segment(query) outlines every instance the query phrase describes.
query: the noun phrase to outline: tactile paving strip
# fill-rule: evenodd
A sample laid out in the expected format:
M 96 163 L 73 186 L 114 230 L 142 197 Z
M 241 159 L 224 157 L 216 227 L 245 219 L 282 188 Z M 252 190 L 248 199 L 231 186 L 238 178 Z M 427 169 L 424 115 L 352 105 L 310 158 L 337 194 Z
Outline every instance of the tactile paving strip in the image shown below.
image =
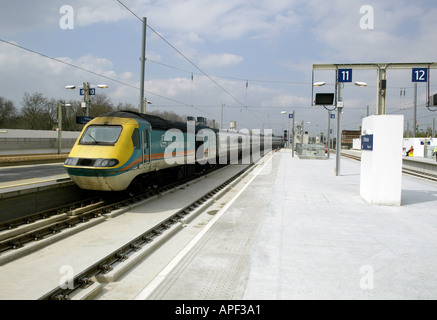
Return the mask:
M 249 265 L 250 257 L 257 231 L 270 196 L 270 192 L 277 173 L 277 165 L 273 165 L 269 174 L 261 174 L 254 179 L 251 184 L 230 207 L 227 211 L 169 274 L 166 278 L 151 294 L 147 299 L 177 300 L 181 299 L 194 300 L 225 300 L 242 299 L 249 271 Z M 279 157 L 274 157 L 272 161 L 279 161 Z

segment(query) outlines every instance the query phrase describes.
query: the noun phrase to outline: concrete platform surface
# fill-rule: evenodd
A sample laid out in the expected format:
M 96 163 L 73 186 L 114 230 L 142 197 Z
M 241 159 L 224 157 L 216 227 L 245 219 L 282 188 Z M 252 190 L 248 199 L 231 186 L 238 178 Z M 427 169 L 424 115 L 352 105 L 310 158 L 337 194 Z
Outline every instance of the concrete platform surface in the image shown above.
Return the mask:
M 16 166 L 0 167 L 0 194 L 5 193 L 47 185 L 56 184 L 56 180 L 63 180 L 70 179 L 62 163 L 56 163 L 54 164 L 39 164 Z
M 360 197 L 360 162 L 349 159 L 342 159 L 340 177 L 335 175 L 335 157 L 329 160 L 302 160 L 287 152 L 275 153 L 271 161 L 236 198 L 216 214 L 216 222 L 201 236 L 196 237 L 155 279 L 137 295 L 137 299 L 276 299 L 437 299 L 437 184 L 417 178 L 404 175 L 402 183 L 402 206 L 391 207 L 370 205 Z

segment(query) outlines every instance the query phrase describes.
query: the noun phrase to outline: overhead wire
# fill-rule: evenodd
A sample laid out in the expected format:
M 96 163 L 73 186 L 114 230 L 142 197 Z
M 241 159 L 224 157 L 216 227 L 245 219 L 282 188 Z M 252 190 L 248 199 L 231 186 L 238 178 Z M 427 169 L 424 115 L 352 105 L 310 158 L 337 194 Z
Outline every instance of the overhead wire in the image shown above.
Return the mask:
M 81 67 L 65 61 L 61 60 L 39 52 L 19 45 L 15 43 L 11 42 L 5 40 L 0 38 L 0 41 L 7 44 L 29 52 L 40 56 L 66 65 L 77 69 L 97 76 L 117 83 L 124 85 L 137 90 L 140 90 L 140 88 L 117 79 L 112 78 L 91 70 Z M 189 104 L 167 97 L 161 95 L 156 93 L 144 90 L 149 94 L 171 101 L 180 104 L 187 106 L 191 106 Z
M 245 108 L 256 118 L 263 123 L 265 122 L 257 116 L 243 103 L 230 92 L 199 67 L 171 43 L 166 39 L 159 33 L 148 24 L 147 23 L 147 27 L 163 41 L 181 56 L 188 62 L 205 76 L 212 82 L 238 103 Z M 142 19 L 126 5 L 120 0 L 117 0 L 120 4 L 140 21 L 142 22 Z

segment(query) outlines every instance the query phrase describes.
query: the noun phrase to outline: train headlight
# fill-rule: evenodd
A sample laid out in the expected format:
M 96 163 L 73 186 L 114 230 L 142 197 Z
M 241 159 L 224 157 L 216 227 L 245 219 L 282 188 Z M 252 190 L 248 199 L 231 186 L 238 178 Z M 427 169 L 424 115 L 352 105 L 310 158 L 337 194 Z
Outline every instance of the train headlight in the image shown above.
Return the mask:
M 119 164 L 119 161 L 116 159 L 101 159 L 79 158 L 74 158 L 70 157 L 68 158 L 67 158 L 64 164 L 68 166 L 74 166 L 95 167 L 113 167 Z
M 76 166 L 78 162 L 79 158 L 74 158 L 71 157 L 67 158 L 64 164 L 70 166 Z
M 112 167 L 116 166 L 119 162 L 117 159 L 96 159 L 93 166 L 96 167 Z

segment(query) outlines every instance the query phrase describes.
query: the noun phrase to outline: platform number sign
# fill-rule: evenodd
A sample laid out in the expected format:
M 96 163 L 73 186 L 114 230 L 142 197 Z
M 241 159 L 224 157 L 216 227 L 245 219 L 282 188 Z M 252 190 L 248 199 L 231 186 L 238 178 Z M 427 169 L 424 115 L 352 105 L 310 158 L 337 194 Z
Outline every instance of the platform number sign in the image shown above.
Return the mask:
M 96 93 L 96 89 L 94 88 L 90 88 L 88 92 L 89 92 L 89 95 L 95 95 Z M 82 97 L 84 94 L 84 89 L 80 89 L 80 90 L 79 92 Z
M 352 82 L 352 69 L 338 69 L 338 82 L 342 83 L 347 82 Z
M 413 68 L 412 73 L 412 82 L 427 82 L 428 80 L 428 69 L 426 68 Z

